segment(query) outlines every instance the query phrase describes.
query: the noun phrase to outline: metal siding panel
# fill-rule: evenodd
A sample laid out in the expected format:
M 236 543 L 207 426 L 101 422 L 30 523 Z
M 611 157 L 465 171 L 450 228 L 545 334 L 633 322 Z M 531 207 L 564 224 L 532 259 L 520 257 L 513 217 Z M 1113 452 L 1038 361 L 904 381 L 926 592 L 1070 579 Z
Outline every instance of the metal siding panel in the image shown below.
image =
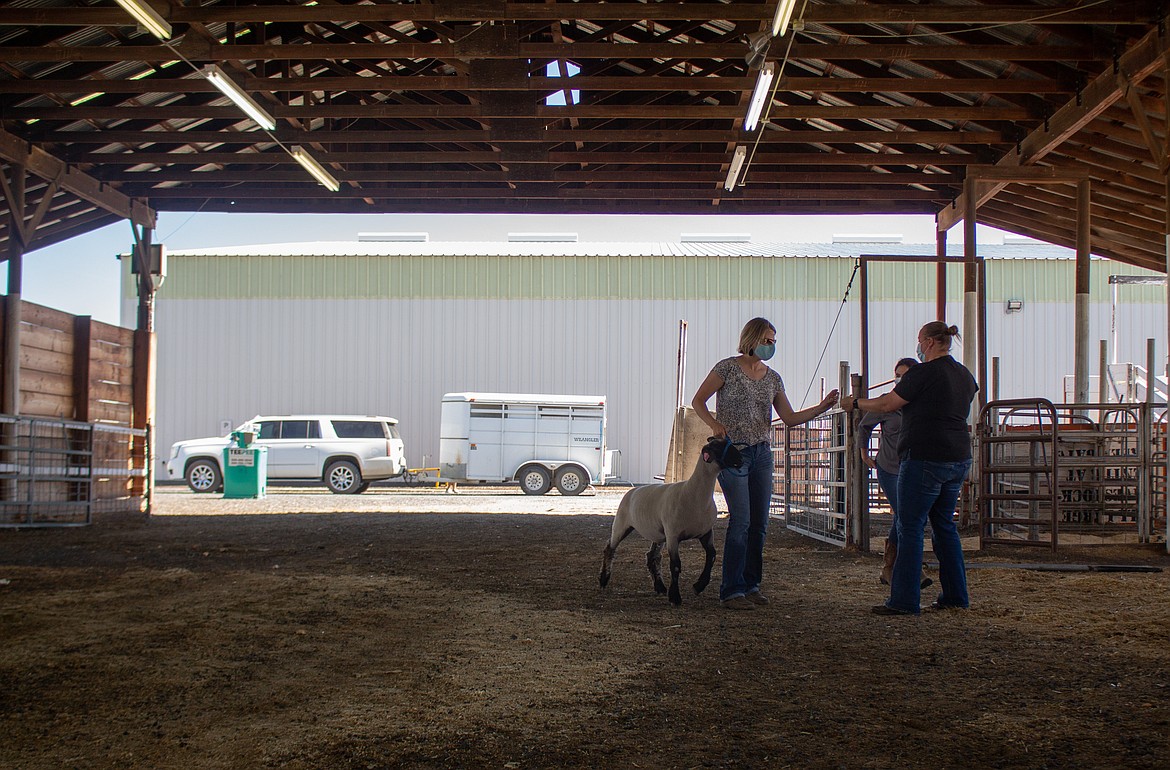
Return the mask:
M 839 360 L 859 366 L 857 284 L 842 311 L 840 299 L 853 268 L 851 261 L 830 259 L 757 260 L 680 256 L 653 258 L 598 257 L 594 262 L 563 257 L 559 271 L 538 270 L 533 259 L 506 255 L 450 258 L 368 257 L 343 265 L 330 258 L 187 257 L 177 260 L 158 304 L 159 356 L 158 424 L 160 457 L 173 441 L 218 433 L 221 418 L 237 423 L 260 412 L 326 411 L 388 414 L 399 418 L 411 465 L 436 462 L 438 450 L 439 401 L 444 391 L 475 390 L 606 393 L 610 403 L 610 446 L 622 450 L 626 478 L 644 482 L 663 472 L 674 403 L 678 319 L 690 322 L 685 401 L 717 360 L 734 354 L 741 325 L 758 314 L 774 322 L 782 340 L 774 365 L 784 379 L 794 409 L 817 402 L 821 390 L 836 387 Z M 1071 266 L 1066 262 L 1021 262 L 992 270 L 1001 291 L 1023 292 L 1024 312 L 1006 315 L 997 301 L 988 304 L 989 352 L 1003 360 L 1002 396 L 1061 395 L 1061 375 L 1072 370 L 1072 296 L 1058 302 L 1041 299 Z M 934 316 L 933 268 L 905 266 L 874 271 L 881 286 L 871 306 L 871 378 L 885 380 L 896 358 L 912 354 L 916 328 Z M 311 276 L 334 269 L 364 279 L 372 299 L 238 299 L 283 273 L 298 273 L 302 293 L 311 293 Z M 1165 307 L 1157 303 L 1130 304 L 1124 295 L 1120 309 L 1122 349 L 1118 358 L 1144 364 L 1146 336 L 1159 339 L 1159 366 L 1165 361 Z M 948 317 L 966 331 L 961 315 L 962 269 L 950 269 Z M 1109 337 L 1108 294 L 1092 305 L 1092 339 Z M 629 299 L 522 299 L 545 287 L 571 297 L 575 289 Z M 482 299 L 402 299 L 441 291 L 452 297 L 478 292 Z M 918 302 L 882 302 L 879 297 L 922 293 L 927 297 Z M 212 283 L 226 299 L 173 299 L 211 290 Z M 827 349 L 825 343 L 839 309 L 842 313 Z M 329 293 L 353 285 L 340 277 Z

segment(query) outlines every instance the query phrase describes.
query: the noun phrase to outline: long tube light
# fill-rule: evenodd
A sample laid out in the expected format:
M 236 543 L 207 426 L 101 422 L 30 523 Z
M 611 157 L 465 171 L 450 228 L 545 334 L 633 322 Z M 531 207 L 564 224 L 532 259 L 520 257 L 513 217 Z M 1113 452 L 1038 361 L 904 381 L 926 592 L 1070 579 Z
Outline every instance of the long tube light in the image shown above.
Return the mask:
M 340 189 L 340 182 L 334 177 L 314 158 L 300 146 L 292 146 L 290 153 L 294 159 L 322 185 L 334 193 Z
M 744 123 L 744 130 L 749 132 L 754 131 L 757 126 L 765 104 L 771 94 L 770 87 L 775 76 L 776 67 L 775 62 L 767 62 L 761 67 Z
M 786 34 L 791 18 L 796 6 L 797 0 L 779 0 L 773 21 L 772 28 L 772 37 L 782 37 Z
M 270 114 L 245 92 L 216 65 L 208 64 L 202 71 L 203 76 L 232 101 L 254 121 L 268 131 L 276 130 L 276 119 Z
M 135 18 L 141 26 L 159 39 L 166 40 L 172 36 L 172 27 L 161 15 L 150 6 L 141 0 L 115 0 L 119 5 Z
M 742 145 L 736 147 L 725 182 L 724 187 L 728 192 L 734 190 L 739 178 L 740 173 L 746 159 L 747 147 Z

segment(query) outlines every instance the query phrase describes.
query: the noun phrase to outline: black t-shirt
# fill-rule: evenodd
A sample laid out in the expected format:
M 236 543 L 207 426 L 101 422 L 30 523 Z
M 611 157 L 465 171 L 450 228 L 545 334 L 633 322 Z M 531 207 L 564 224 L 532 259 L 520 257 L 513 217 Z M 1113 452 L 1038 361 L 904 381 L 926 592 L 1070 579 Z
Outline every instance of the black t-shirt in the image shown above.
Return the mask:
M 960 461 L 971 458 L 971 443 L 967 423 L 971 403 L 979 387 L 971 373 L 961 364 L 948 355 L 912 367 L 905 373 L 893 392 L 908 402 L 902 409 L 902 425 L 899 437 L 901 459 L 908 459 L 946 462 Z

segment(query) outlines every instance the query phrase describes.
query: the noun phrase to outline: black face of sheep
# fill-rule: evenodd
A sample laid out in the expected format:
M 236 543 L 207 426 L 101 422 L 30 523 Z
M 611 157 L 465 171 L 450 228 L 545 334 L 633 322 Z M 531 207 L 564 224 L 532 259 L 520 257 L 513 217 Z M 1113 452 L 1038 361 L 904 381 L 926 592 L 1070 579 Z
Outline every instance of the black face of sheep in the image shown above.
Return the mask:
M 680 541 L 698 538 L 705 551 L 705 568 L 693 587 L 697 594 L 703 591 L 709 583 L 716 552 L 712 540 L 712 531 L 717 513 L 713 497 L 715 479 L 721 469 L 737 469 L 743 466 L 743 457 L 739 449 L 726 438 L 710 438 L 702 449 L 694 470 L 686 481 L 669 484 L 644 486 L 633 489 L 623 497 L 616 512 L 609 542 L 605 548 L 599 582 L 604 589 L 610 578 L 613 557 L 620 542 L 635 531 L 652 543 L 646 561 L 657 593 L 666 593 L 674 606 L 681 604 L 681 596 L 678 585 L 681 566 L 678 550 Z M 660 552 L 665 542 L 670 557 L 671 583 L 668 590 L 660 575 Z
M 715 462 L 723 469 L 740 469 L 744 463 L 742 453 L 729 438 L 720 438 L 710 437 L 702 451 L 704 462 Z

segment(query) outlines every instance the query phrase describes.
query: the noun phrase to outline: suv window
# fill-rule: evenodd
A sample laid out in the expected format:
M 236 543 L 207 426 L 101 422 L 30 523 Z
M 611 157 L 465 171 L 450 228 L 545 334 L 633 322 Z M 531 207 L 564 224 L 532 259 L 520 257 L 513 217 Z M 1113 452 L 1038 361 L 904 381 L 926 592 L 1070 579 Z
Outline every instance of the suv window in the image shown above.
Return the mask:
M 275 439 L 280 437 L 280 423 L 276 421 L 264 421 L 259 424 L 259 432 L 258 439 L 264 440 L 267 439 Z
M 400 435 L 396 424 L 390 423 L 385 423 L 388 434 L 391 439 L 400 439 Z
M 331 423 L 338 438 L 366 438 L 383 439 L 387 437 L 382 423 L 374 421 L 342 420 L 332 420 Z
M 286 420 L 281 422 L 281 433 L 279 437 L 283 439 L 317 439 L 321 437 L 319 424 L 317 421 L 301 420 Z

